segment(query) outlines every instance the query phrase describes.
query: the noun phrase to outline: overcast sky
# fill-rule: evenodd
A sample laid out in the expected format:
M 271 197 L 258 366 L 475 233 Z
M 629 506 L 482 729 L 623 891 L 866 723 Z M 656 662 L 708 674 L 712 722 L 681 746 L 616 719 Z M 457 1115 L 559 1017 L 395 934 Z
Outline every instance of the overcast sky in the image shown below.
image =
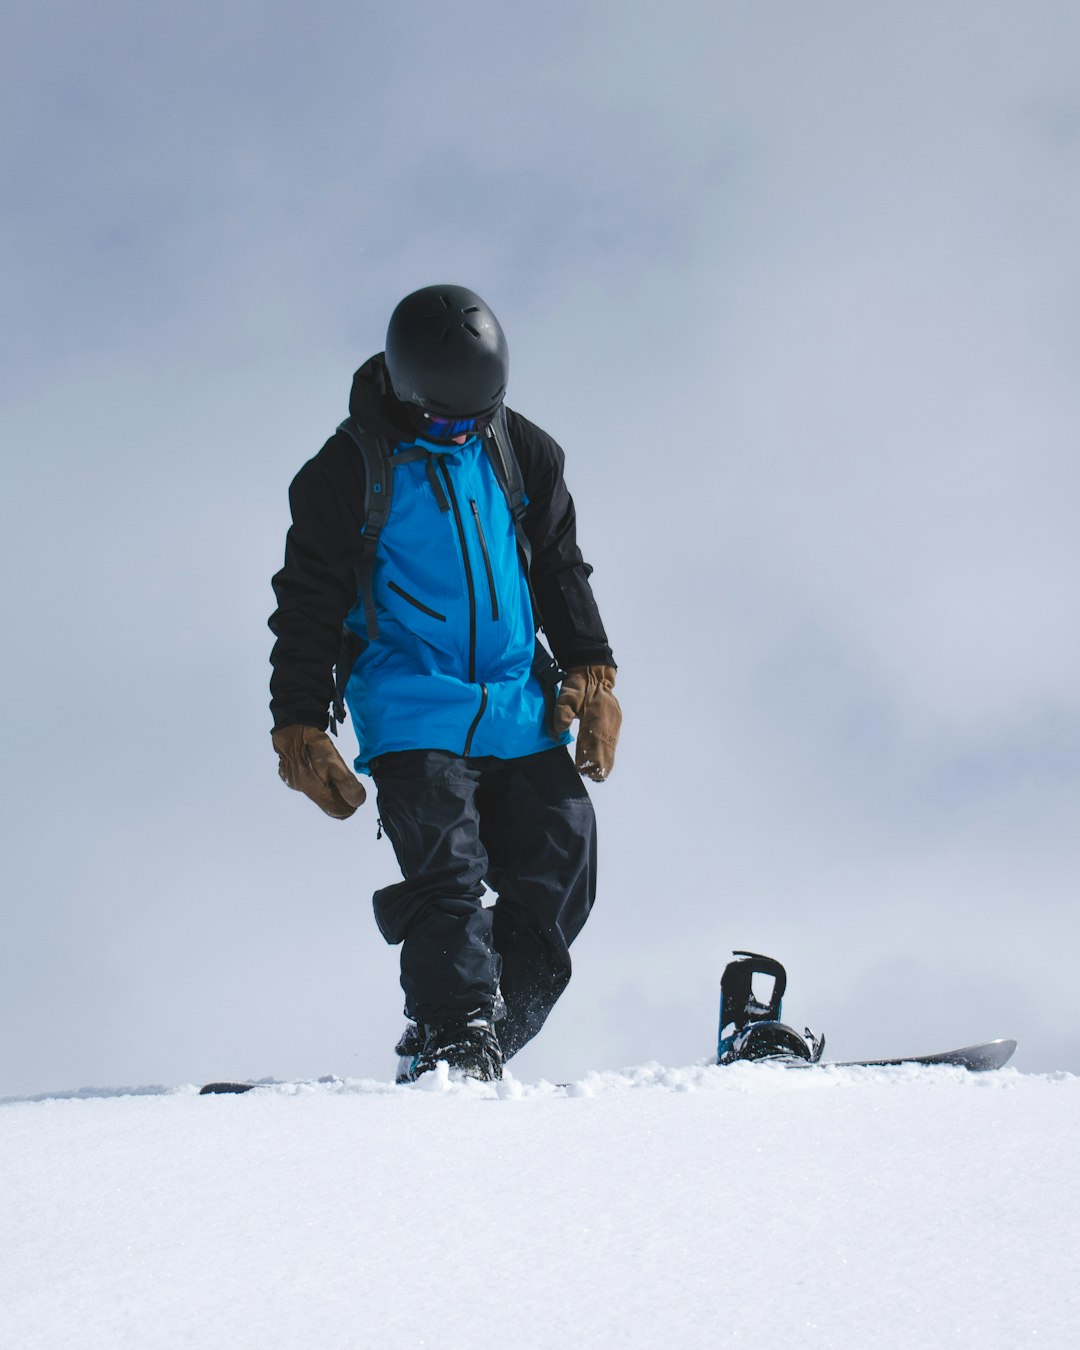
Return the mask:
M 1080 1070 L 1080 1003 L 1068 961 L 1080 944 L 1080 635 L 1076 597 L 1080 544 L 1080 11 L 1072 3 L 519 3 L 11 3 L 0 55 L 3 523 L 4 934 L 0 957 L 0 1092 L 257 1075 L 388 1074 L 401 1019 L 396 954 L 376 934 L 369 896 L 398 873 L 370 805 L 341 825 L 278 783 L 267 714 L 269 579 L 282 557 L 289 480 L 344 416 L 352 369 L 382 345 L 388 313 L 402 293 L 438 280 L 473 286 L 496 308 L 511 343 L 510 401 L 565 446 L 583 546 L 617 657 L 625 726 L 615 777 L 592 790 L 602 827 L 600 896 L 563 1003 L 514 1071 L 556 1077 L 654 1058 L 683 1065 L 713 1047 L 720 972 L 733 946 L 770 952 L 789 965 L 788 1016 L 824 1031 L 835 1054 L 896 1053 L 1014 1034 L 1020 1068 Z

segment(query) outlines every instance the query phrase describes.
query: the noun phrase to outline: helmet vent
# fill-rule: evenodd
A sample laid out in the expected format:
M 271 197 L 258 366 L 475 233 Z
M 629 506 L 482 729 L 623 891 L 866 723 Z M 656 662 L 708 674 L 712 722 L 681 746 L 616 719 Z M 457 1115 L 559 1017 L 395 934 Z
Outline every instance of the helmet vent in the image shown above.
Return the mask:
M 481 307 L 474 305 L 463 307 L 462 312 L 464 314 L 478 313 Z
M 471 334 L 475 338 L 480 338 L 480 330 L 468 323 L 464 323 L 463 326 L 467 332 Z

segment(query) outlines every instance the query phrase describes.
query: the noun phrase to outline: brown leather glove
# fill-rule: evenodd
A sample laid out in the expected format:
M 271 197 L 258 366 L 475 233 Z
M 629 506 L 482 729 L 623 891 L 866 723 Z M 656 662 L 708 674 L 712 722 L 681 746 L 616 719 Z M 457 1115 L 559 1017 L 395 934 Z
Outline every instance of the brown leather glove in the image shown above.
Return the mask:
M 303 725 L 291 725 L 273 730 L 272 740 L 279 757 L 278 775 L 289 787 L 302 792 L 318 805 L 325 813 L 337 819 L 348 819 L 366 799 L 365 788 L 347 766 L 326 731 Z
M 622 717 L 620 706 L 613 692 L 616 674 L 615 667 L 590 665 L 571 669 L 566 673 L 553 713 L 553 726 L 556 736 L 561 736 L 576 718 L 580 721 L 576 744 L 576 765 L 580 774 L 596 781 L 604 781 L 612 772 Z

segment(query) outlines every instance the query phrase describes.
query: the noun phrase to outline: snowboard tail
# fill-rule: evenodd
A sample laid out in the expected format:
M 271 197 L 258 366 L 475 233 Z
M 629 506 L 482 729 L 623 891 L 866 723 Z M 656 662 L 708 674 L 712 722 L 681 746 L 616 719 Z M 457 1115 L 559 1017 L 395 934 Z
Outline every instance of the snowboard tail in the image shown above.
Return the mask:
M 826 1062 L 822 1067 L 864 1067 L 868 1068 L 919 1065 L 929 1066 L 940 1065 L 961 1067 L 972 1072 L 982 1072 L 1000 1069 L 1007 1063 L 1015 1051 L 1017 1044 L 1016 1040 L 1004 1038 L 938 1053 L 875 1060 L 835 1061 Z
M 210 1082 L 200 1088 L 199 1095 L 236 1095 L 259 1089 L 274 1089 L 333 1088 L 342 1086 L 343 1080 L 335 1075 L 325 1075 L 317 1079 L 303 1080 L 281 1080 L 273 1078 L 266 1078 L 252 1082 L 243 1082 L 226 1080 Z

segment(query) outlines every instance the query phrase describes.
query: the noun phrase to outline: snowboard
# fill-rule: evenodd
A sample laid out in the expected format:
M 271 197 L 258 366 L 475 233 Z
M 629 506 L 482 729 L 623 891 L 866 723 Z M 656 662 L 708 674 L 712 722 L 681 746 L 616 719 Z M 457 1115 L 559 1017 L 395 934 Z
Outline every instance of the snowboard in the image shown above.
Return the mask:
M 998 1039 L 992 1041 L 932 1054 L 900 1057 L 888 1059 L 844 1061 L 812 1061 L 801 1059 L 762 1059 L 754 1061 L 736 1060 L 731 1063 L 772 1063 L 795 1069 L 855 1068 L 880 1068 L 910 1066 L 950 1066 L 963 1068 L 971 1072 L 984 1072 L 1000 1069 L 1007 1063 L 1015 1051 L 1017 1042 L 1011 1039 Z M 242 1094 L 253 1090 L 279 1085 L 272 1081 L 257 1083 L 243 1083 L 230 1081 L 209 1082 L 200 1088 L 200 1095 Z M 334 1079 L 324 1079 L 319 1082 L 332 1082 Z
M 1012 1056 L 1018 1043 L 1012 1039 L 997 1039 L 991 1041 L 957 1049 L 925 1055 L 909 1056 L 888 1059 L 845 1061 L 819 1061 L 815 1064 L 802 1060 L 791 1061 L 791 1067 L 850 1068 L 865 1068 L 894 1067 L 907 1065 L 924 1066 L 956 1066 L 975 1072 L 993 1071 L 1002 1068 Z

